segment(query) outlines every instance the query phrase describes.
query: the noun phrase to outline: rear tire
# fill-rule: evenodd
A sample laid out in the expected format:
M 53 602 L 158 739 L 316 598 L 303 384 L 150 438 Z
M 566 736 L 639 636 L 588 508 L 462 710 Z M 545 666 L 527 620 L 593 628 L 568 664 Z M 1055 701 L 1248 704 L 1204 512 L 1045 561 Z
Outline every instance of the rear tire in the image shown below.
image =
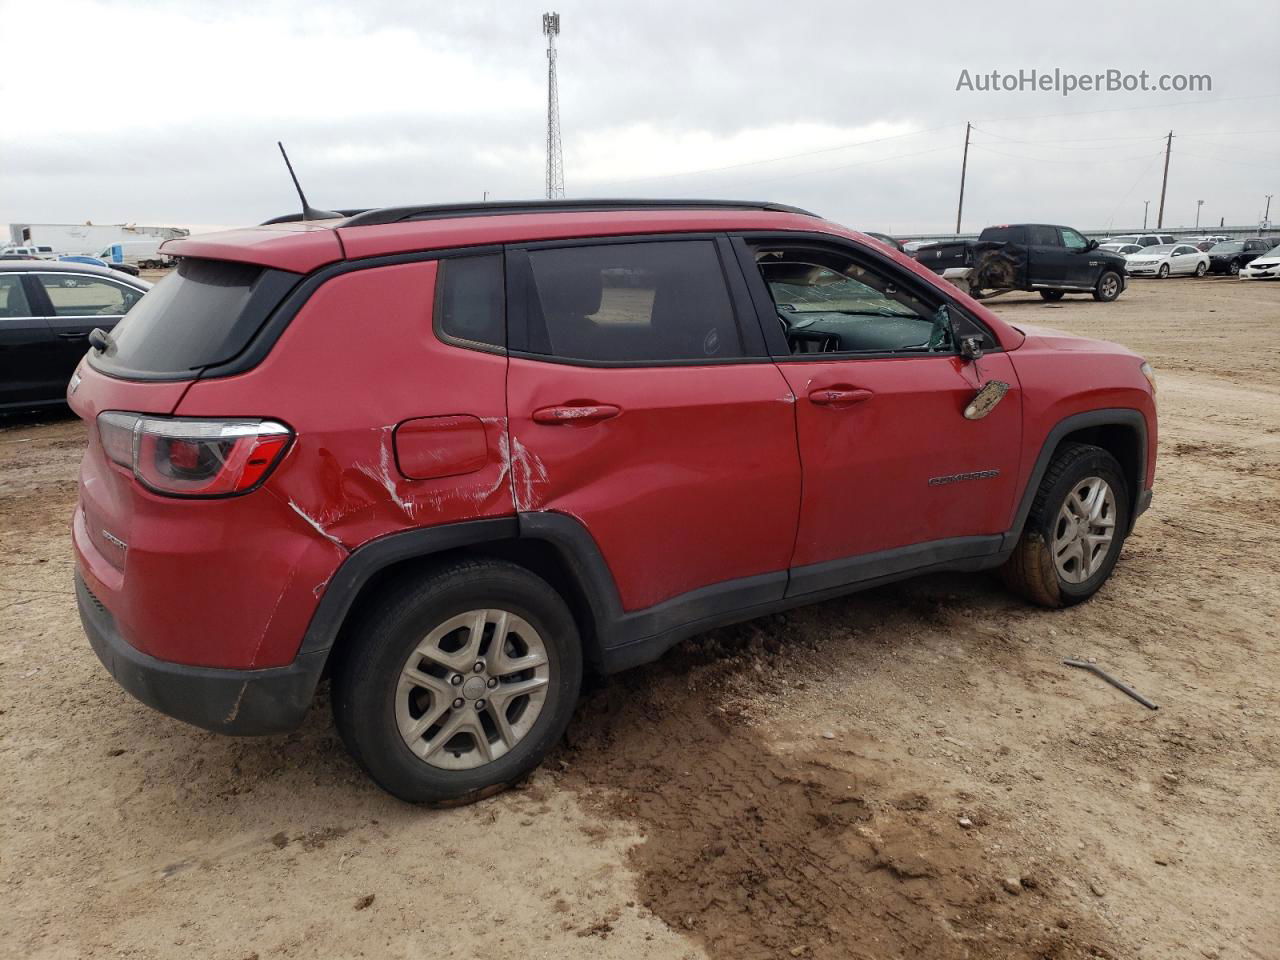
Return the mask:
M 1205 263 L 1201 262 L 1196 265 L 1195 276 L 1198 278 L 1204 277 L 1207 271 L 1207 267 Z
M 1065 443 L 1055 453 L 1041 481 L 1017 547 L 1001 569 L 1002 578 L 1009 589 L 1041 607 L 1058 608 L 1073 605 L 1091 597 L 1110 577 L 1127 535 L 1131 507 L 1127 485 L 1117 460 L 1104 449 L 1089 444 Z
M 1064 291 L 1056 290 L 1040 290 L 1039 293 L 1043 300 L 1050 302 L 1054 302 L 1062 300 L 1065 295 Z
M 1118 298 L 1123 287 L 1123 280 L 1117 272 L 1108 270 L 1101 275 L 1093 293 L 1094 299 L 1100 302 L 1112 302 Z
M 467 803 L 497 793 L 535 768 L 563 734 L 574 709 L 582 678 L 582 649 L 575 622 L 565 602 L 549 584 L 522 567 L 500 561 L 468 559 L 392 582 L 343 637 L 344 653 L 335 669 L 332 700 L 337 728 L 353 757 L 383 789 L 406 802 L 445 805 Z

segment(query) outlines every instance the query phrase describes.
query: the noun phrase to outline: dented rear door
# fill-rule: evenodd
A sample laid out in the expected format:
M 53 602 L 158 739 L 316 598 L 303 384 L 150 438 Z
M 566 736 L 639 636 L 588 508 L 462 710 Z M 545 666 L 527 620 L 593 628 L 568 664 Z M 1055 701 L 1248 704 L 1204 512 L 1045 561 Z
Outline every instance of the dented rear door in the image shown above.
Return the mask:
M 507 250 L 511 352 L 508 387 L 515 506 L 519 512 L 550 511 L 576 518 L 594 538 L 617 585 L 624 610 L 636 611 L 706 586 L 770 573 L 756 600 L 781 598 L 799 510 L 800 468 L 795 436 L 794 397 L 776 366 L 768 360 L 755 316 L 740 324 L 736 295 L 722 267 L 722 240 L 687 236 L 594 243 L 579 241 Z

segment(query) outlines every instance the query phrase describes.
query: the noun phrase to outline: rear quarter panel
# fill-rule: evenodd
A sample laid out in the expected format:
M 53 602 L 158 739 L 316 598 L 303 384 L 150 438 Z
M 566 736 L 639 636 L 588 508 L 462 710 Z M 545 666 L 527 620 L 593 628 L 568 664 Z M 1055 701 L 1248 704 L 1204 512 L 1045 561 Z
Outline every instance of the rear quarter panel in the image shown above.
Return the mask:
M 267 417 L 289 424 L 297 435 L 288 453 L 261 489 L 241 498 L 209 502 L 227 507 L 226 529 L 262 527 L 274 540 L 262 545 L 272 569 L 262 571 L 263 582 L 282 585 L 280 589 L 245 591 L 251 602 L 271 607 L 248 619 L 268 623 L 254 665 L 289 662 L 329 578 L 348 552 L 375 538 L 403 530 L 514 513 L 508 463 L 505 385 L 507 357 L 445 344 L 431 328 L 437 263 L 421 262 L 357 270 L 332 277 L 314 290 L 264 362 L 245 374 L 192 384 L 176 411 L 178 416 Z M 483 425 L 483 457 L 471 456 L 463 473 L 431 479 L 409 479 L 400 471 L 394 446 L 396 426 L 410 419 L 470 415 Z M 208 543 L 200 548 L 206 560 L 217 547 Z

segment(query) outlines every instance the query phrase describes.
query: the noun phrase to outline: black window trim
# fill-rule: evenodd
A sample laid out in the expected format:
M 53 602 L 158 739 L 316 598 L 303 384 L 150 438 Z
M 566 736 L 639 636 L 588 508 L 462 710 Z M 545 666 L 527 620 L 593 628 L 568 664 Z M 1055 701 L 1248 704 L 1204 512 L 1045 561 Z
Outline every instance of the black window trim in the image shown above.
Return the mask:
M 485 247 L 483 252 L 475 252 L 476 248 L 471 248 L 462 256 L 441 256 L 436 259 L 438 264 L 432 301 L 432 329 L 438 340 L 446 344 L 464 349 L 504 356 L 508 355 L 510 338 L 507 257 L 505 247 Z M 456 336 L 446 331 L 443 326 L 443 313 L 441 306 L 444 287 L 442 282 L 445 260 L 492 256 L 497 255 L 501 260 L 502 309 L 504 343 L 500 345 Z
M 727 234 L 716 232 L 675 232 L 581 237 L 507 244 L 507 321 L 508 355 L 516 358 L 571 366 L 613 368 L 699 367 L 774 362 L 758 324 L 756 312 Z M 679 242 L 684 241 L 713 241 L 735 323 L 742 341 L 743 353 L 738 357 L 659 360 L 599 360 L 562 357 L 528 351 L 528 317 L 525 309 L 526 287 L 532 276 L 527 254 L 530 250 L 656 242 Z
M 802 231 L 734 231 L 730 236 L 741 270 L 747 277 L 746 281 L 773 360 L 778 363 L 801 363 L 861 360 L 951 358 L 959 355 L 958 344 L 952 350 L 927 353 L 898 351 L 856 352 L 830 352 L 807 354 L 792 354 L 777 321 L 766 323 L 766 319 L 772 320 L 776 307 L 754 257 L 752 244 L 778 243 L 832 248 L 873 269 L 890 272 L 903 286 L 923 299 L 941 301 L 951 312 L 953 321 L 973 327 L 984 340 L 985 353 L 1003 352 L 1003 348 L 989 328 L 945 292 L 916 277 L 888 256 L 839 235 Z

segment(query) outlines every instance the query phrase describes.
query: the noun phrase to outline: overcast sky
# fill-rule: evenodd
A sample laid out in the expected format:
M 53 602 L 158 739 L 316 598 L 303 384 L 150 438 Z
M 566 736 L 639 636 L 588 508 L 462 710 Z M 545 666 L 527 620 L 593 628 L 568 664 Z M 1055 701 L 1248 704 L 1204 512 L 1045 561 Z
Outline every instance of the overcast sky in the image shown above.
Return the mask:
M 1140 226 L 1146 199 L 1155 225 L 1166 132 L 1175 131 L 1165 225 L 1191 225 L 1203 199 L 1202 225 L 1257 223 L 1268 193 L 1280 193 L 1280 79 L 1275 6 L 1264 3 L 1023 3 L 1007 8 L 954 3 L 763 2 L 557 1 L 561 19 L 559 74 L 567 196 L 737 196 L 794 203 L 861 229 L 904 233 L 953 230 L 965 121 L 974 122 L 963 226 L 1014 220 L 1061 222 L 1087 228 Z M 226 225 L 260 221 L 298 207 L 274 142 L 283 138 L 313 205 L 324 208 L 537 197 L 544 191 L 546 63 L 539 16 L 554 0 L 435 2 L 390 0 L 0 0 L 5 63 L 0 79 L 0 221 Z M 1212 75 L 1212 92 L 978 92 L 955 89 L 962 74 L 1031 70 Z

